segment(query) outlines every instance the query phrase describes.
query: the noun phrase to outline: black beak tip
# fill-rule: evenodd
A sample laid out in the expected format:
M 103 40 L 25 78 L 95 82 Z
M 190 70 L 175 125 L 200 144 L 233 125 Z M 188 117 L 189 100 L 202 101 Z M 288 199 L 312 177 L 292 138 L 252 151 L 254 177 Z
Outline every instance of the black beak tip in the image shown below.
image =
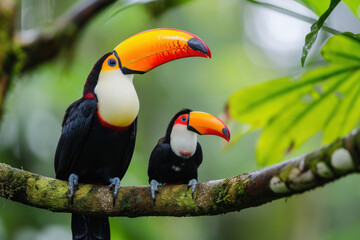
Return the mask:
M 211 55 L 210 51 L 206 45 L 200 40 L 196 38 L 190 38 L 187 43 L 190 48 L 196 51 L 198 51 L 208 56 L 209 57 L 211 57 Z
M 225 136 L 228 141 L 230 140 L 230 133 L 227 127 L 226 129 L 225 126 L 222 130 L 222 132 Z

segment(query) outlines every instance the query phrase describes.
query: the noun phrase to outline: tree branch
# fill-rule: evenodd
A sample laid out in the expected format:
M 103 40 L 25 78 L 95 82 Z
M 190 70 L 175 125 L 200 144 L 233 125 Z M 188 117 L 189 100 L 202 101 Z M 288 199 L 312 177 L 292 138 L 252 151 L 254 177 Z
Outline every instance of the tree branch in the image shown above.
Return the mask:
M 160 187 L 156 199 L 156 204 L 152 201 L 149 187 L 122 187 L 115 205 L 112 202 L 112 193 L 108 186 L 80 185 L 75 194 L 73 204 L 69 203 L 67 182 L 41 176 L 36 174 L 13 168 L 4 164 L 0 164 L 0 196 L 35 207 L 47 209 L 56 212 L 73 212 L 94 215 L 125 216 L 129 217 L 152 216 L 190 216 L 213 215 L 236 211 L 246 208 L 258 206 L 276 199 L 287 197 L 324 185 L 350 173 L 360 172 L 360 130 L 359 128 L 343 138 L 310 153 L 255 172 L 246 173 L 230 178 L 205 182 L 198 185 L 192 199 L 191 190 L 185 185 L 167 186 Z
M 74 6 L 65 14 L 57 20 L 52 28 L 47 31 L 40 31 L 34 30 L 24 31 L 17 34 L 16 38 L 25 54 L 26 57 L 21 70 L 26 71 L 31 69 L 45 61 L 54 57 L 64 48 L 72 45 L 76 40 L 79 34 L 86 24 L 97 14 L 105 8 L 117 0 L 88 0 L 86 1 L 82 1 Z

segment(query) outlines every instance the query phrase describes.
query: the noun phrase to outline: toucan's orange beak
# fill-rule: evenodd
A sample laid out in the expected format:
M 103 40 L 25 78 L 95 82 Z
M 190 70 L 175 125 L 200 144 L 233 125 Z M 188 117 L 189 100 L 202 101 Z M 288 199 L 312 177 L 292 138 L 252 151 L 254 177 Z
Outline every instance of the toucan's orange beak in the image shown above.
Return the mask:
M 188 129 L 197 133 L 201 135 L 216 135 L 221 137 L 228 141 L 230 140 L 230 132 L 227 126 L 218 118 L 210 114 L 202 112 L 190 112 L 189 114 Z
M 124 74 L 144 73 L 164 63 L 181 58 L 198 56 L 201 57 L 211 58 L 211 54 L 209 49 L 205 42 L 198 37 L 190 33 L 184 31 L 173 29 L 154 29 L 139 33 L 127 39 L 114 48 L 114 53 L 118 58 L 118 59 L 121 64 L 120 68 Z

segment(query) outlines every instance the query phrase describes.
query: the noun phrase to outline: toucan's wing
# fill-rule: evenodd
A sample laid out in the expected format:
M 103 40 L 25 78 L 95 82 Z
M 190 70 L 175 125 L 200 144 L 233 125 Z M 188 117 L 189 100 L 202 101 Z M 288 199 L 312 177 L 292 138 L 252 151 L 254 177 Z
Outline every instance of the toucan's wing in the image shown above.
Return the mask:
M 200 145 L 198 141 L 196 151 L 194 155 L 192 157 L 195 161 L 195 162 L 197 165 L 197 167 L 202 163 L 203 157 L 201 145 Z
M 56 178 L 66 180 L 72 172 L 75 163 L 78 159 L 79 154 L 82 150 L 81 146 L 89 131 L 91 123 L 96 115 L 97 107 L 97 100 L 93 100 L 81 98 L 69 106 L 65 114 L 62 126 L 63 127 L 59 141 L 56 151 L 55 158 L 55 166 Z
M 164 174 L 164 171 L 168 171 L 168 165 L 166 160 L 169 158 L 169 153 L 170 155 L 171 148 L 169 143 L 161 143 L 156 145 L 152 152 L 150 157 L 148 170 L 149 182 L 153 179 L 154 179 L 160 182 L 164 182 L 161 176 Z
M 189 181 L 193 179 L 198 180 L 198 172 L 197 170 L 200 165 L 202 162 L 203 158 L 201 145 L 198 142 L 197 145 L 196 151 L 193 156 L 190 157 L 186 162 L 187 168 L 183 171 L 185 171 L 186 181 Z
M 123 156 L 121 161 L 117 172 L 117 176 L 121 178 L 120 179 L 124 176 L 129 166 L 134 150 L 136 138 L 137 130 L 137 117 L 132 124 L 129 130 L 129 136 L 130 137 L 126 138 L 126 142 L 124 142 L 125 146 L 124 153 L 123 151 Z

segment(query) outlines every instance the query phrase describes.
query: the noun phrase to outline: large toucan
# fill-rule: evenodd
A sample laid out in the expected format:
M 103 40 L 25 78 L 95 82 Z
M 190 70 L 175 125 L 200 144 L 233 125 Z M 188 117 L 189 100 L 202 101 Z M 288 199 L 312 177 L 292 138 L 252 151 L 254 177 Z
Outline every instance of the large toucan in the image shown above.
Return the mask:
M 150 157 L 148 171 L 149 181 L 151 188 L 152 199 L 155 201 L 155 194 L 158 190 L 158 186 L 164 184 L 188 184 L 189 187 L 192 187 L 193 194 L 197 183 L 198 174 L 197 170 L 203 159 L 202 150 L 200 145 L 197 140 L 199 135 L 205 135 L 209 134 L 219 136 L 228 141 L 230 140 L 230 132 L 227 126 L 218 118 L 208 113 L 193 111 L 189 109 L 183 109 L 174 115 L 167 128 L 165 136 L 159 139 L 158 143 L 153 150 Z
M 114 202 L 117 196 L 121 180 L 127 170 L 133 154 L 137 129 L 137 119 L 139 108 L 139 100 L 133 84 L 133 74 L 142 74 L 166 62 L 180 58 L 196 56 L 210 58 L 211 54 L 207 45 L 199 38 L 192 34 L 183 31 L 172 29 L 154 29 L 137 34 L 120 43 L 112 52 L 107 53 L 96 62 L 85 83 L 82 97 L 70 105 L 66 111 L 62 125 L 62 130 L 55 156 L 55 164 L 56 178 L 69 181 L 69 190 L 72 201 L 76 186 L 80 183 L 109 184 L 114 190 Z M 110 232 L 108 218 L 72 214 L 72 227 L 73 239 L 110 239 Z

